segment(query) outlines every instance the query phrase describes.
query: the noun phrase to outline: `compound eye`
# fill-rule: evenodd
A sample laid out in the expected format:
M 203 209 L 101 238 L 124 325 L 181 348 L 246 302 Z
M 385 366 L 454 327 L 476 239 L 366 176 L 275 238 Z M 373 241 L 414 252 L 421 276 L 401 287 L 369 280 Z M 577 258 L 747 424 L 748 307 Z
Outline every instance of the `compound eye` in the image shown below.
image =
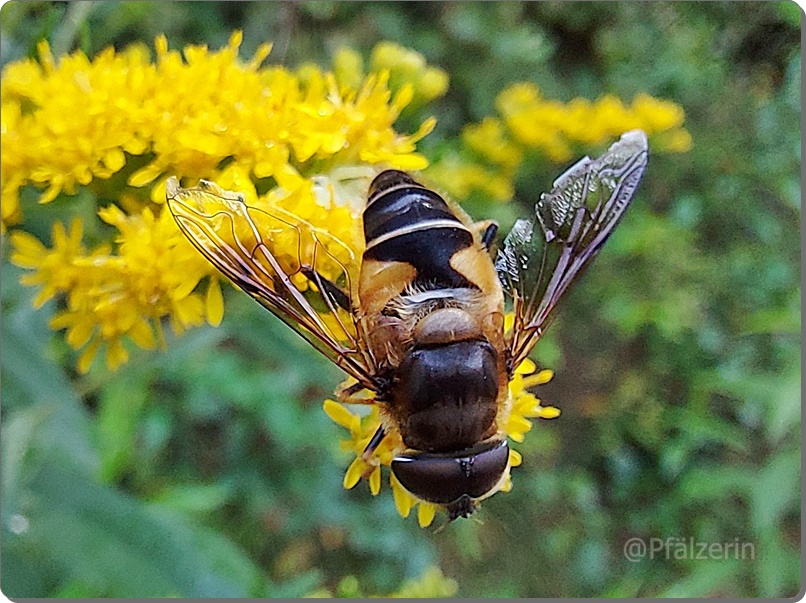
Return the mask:
M 417 497 L 433 503 L 447 505 L 465 496 L 475 500 L 489 493 L 500 481 L 508 466 L 509 450 L 506 440 L 488 441 L 463 450 L 445 453 L 433 453 L 425 452 L 399 456 L 393 459 L 391 469 L 404 488 Z

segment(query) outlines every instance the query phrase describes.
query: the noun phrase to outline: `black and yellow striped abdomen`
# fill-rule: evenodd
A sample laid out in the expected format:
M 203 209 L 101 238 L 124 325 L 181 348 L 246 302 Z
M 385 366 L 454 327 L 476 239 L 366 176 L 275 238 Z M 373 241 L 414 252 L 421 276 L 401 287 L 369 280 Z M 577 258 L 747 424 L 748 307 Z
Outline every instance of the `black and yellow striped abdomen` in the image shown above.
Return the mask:
M 390 423 L 397 425 L 404 444 L 412 449 L 441 453 L 467 448 L 497 433 L 496 414 L 506 396 L 505 361 L 503 354 L 503 298 L 493 263 L 479 236 L 484 223 L 475 224 L 458 208 L 402 172 L 389 169 L 377 176 L 371 185 L 362 220 L 366 243 L 358 293 L 363 327 L 372 359 L 390 375 L 388 390 L 382 393 Z
M 458 251 L 474 246 L 473 234 L 454 214 L 446 202 L 436 193 L 423 187 L 403 172 L 388 170 L 376 177 L 369 190 L 367 206 L 363 215 L 366 246 L 364 259 L 382 262 L 404 262 L 414 267 L 416 274 L 412 284 L 422 288 L 476 288 L 471 282 L 451 266 L 451 260 Z

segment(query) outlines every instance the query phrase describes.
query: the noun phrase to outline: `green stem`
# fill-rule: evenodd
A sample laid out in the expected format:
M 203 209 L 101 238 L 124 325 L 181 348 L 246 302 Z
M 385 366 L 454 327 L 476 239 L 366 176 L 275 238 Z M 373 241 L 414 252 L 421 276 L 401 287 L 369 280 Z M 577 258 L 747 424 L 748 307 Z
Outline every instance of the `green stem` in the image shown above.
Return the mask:
M 76 1 L 69 3 L 64 19 L 53 35 L 52 44 L 52 51 L 54 56 L 58 57 L 68 53 L 72 49 L 78 30 L 85 21 L 89 13 L 93 7 L 94 2 L 86 1 Z

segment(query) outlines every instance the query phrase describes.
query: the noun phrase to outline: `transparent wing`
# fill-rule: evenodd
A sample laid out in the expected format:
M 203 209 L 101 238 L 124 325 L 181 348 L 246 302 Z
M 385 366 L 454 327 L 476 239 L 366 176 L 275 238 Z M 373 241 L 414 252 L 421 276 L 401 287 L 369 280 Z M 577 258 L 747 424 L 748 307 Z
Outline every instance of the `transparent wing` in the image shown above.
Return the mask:
M 644 132 L 635 130 L 626 133 L 599 158 L 584 157 L 557 179 L 551 192 L 542 194 L 535 208 L 535 220 L 518 220 L 505 240 L 496 260 L 496 268 L 504 289 L 511 296 L 515 320 L 514 325 L 508 336 L 511 364 L 515 368 L 524 360 L 547 327 L 562 296 L 590 263 L 610 236 L 632 200 L 646 169 L 648 158 L 648 141 Z
M 375 389 L 371 359 L 362 343 L 359 331 L 360 327 L 352 312 L 339 306 L 349 304 L 358 268 L 354 252 L 346 244 L 289 213 L 276 214 L 246 205 L 242 195 L 224 190 L 212 182 L 202 181 L 197 188 L 180 188 L 177 178 L 170 178 L 166 185 L 168 205 L 181 230 L 205 257 L 238 286 L 300 334 L 321 352 L 366 387 Z

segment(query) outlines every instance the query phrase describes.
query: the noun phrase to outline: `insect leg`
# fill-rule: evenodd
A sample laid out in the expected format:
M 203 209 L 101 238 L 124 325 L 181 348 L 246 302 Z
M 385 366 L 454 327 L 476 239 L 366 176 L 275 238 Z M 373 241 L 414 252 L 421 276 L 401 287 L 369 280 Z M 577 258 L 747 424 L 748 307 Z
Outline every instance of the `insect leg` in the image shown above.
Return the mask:
M 370 384 L 358 382 L 349 385 L 346 383 L 341 384 L 337 389 L 335 393 L 338 401 L 345 404 L 374 404 L 376 400 L 374 387 Z
M 482 235 L 481 240 L 482 246 L 487 250 L 489 250 L 492 244 L 495 239 L 498 229 L 498 223 L 493 222 L 488 225 L 486 229 Z
M 384 427 L 380 425 L 370 440 L 362 454 L 362 458 L 366 461 L 369 459 L 381 443 L 386 435 Z
M 301 270 L 305 277 L 314 282 L 323 294 L 327 295 L 332 302 L 348 312 L 352 312 L 352 306 L 351 301 L 348 295 L 336 285 L 329 280 L 322 276 L 316 271 L 309 267 L 302 267 Z

